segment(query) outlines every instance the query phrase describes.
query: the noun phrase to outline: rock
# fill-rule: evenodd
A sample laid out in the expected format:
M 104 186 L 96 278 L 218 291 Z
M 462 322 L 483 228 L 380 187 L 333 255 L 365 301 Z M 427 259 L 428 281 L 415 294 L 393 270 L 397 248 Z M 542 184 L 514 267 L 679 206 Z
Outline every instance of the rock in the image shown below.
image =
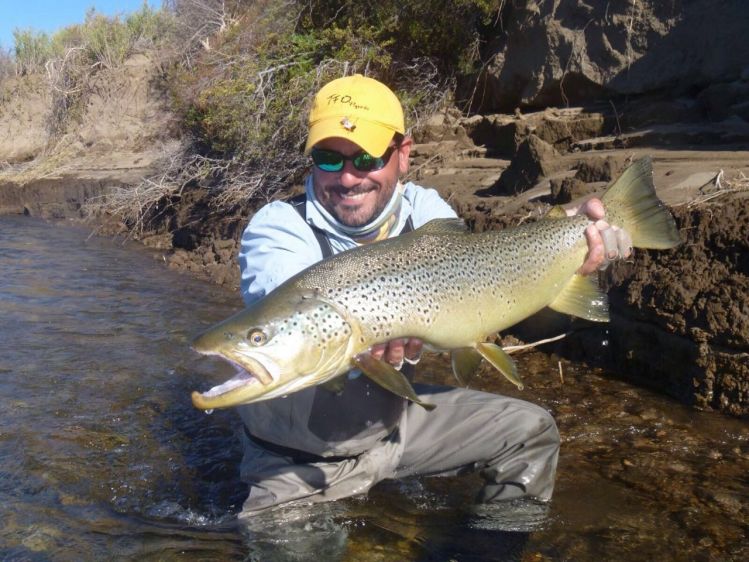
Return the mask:
M 737 113 L 736 107 L 744 105 L 749 96 L 749 82 L 739 81 L 732 82 L 712 84 L 706 88 L 696 97 L 700 107 L 707 117 L 715 121 L 721 121 Z
M 624 168 L 624 157 L 611 155 L 604 157 L 593 157 L 582 160 L 578 166 L 575 178 L 585 183 L 598 182 L 610 182 L 619 175 Z
M 494 192 L 498 194 L 517 194 L 535 185 L 541 177 L 549 176 L 560 168 L 559 154 L 552 146 L 535 135 L 531 134 L 519 147 L 517 152 L 510 165 L 502 174 L 493 188 Z
M 579 179 L 574 178 L 553 179 L 550 181 L 551 197 L 553 203 L 563 205 L 568 203 L 591 192 L 592 188 Z
M 678 9 L 671 3 L 654 0 L 614 3 L 604 0 L 575 0 L 567 2 L 508 2 L 503 16 L 503 32 L 490 47 L 494 56 L 485 71 L 483 98 L 483 110 L 511 112 L 517 107 L 567 106 L 596 98 L 667 91 L 679 95 L 698 85 L 745 76 L 749 51 L 746 31 L 749 27 L 749 7 L 744 0 L 726 0 L 717 8 L 712 0 L 696 0 L 678 4 Z

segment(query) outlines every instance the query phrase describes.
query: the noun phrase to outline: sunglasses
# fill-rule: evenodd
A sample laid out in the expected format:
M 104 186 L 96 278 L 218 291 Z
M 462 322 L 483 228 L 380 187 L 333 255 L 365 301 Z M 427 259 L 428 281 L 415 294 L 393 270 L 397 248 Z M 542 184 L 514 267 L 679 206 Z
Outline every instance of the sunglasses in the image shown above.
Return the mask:
M 344 167 L 346 161 L 351 161 L 355 169 L 359 171 L 366 172 L 380 170 L 386 166 L 392 154 L 399 147 L 395 146 L 390 146 L 381 157 L 375 157 L 362 150 L 351 156 L 347 156 L 332 150 L 313 148 L 310 153 L 315 166 L 321 170 L 327 172 L 340 172 Z

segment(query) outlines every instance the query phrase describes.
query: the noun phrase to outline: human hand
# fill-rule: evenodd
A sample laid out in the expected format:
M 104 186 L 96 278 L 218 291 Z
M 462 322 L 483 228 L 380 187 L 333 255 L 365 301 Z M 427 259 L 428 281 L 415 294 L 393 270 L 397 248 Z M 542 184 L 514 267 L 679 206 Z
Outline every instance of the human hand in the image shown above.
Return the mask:
M 588 252 L 582 266 L 578 270 L 579 274 L 588 275 L 598 270 L 606 269 L 612 260 L 625 259 L 632 255 L 633 248 L 631 238 L 625 230 L 604 220 L 605 210 L 602 201 L 597 198 L 590 198 L 577 207 L 566 209 L 568 216 L 585 215 L 594 222 L 586 228 L 585 234 L 588 245 Z
M 370 354 L 376 358 L 383 359 L 392 365 L 397 369 L 400 369 L 405 361 L 411 364 L 416 364 L 420 359 L 423 347 L 423 343 L 420 339 L 414 338 L 398 338 L 385 343 L 373 345 L 370 349 Z

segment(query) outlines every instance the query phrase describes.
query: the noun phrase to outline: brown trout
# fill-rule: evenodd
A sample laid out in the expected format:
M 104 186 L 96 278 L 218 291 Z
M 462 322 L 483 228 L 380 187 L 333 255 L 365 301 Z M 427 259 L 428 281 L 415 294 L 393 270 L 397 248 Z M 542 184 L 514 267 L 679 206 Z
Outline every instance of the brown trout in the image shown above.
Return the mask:
M 585 216 L 568 217 L 559 208 L 539 221 L 500 231 L 469 234 L 460 219 L 436 219 L 410 233 L 335 255 L 310 267 L 286 281 L 261 300 L 208 330 L 192 343 L 194 349 L 203 354 L 218 355 L 235 365 L 238 372 L 232 379 L 203 393 L 192 392 L 193 405 L 201 409 L 224 408 L 282 396 L 310 386 L 327 383 L 332 387 L 344 381 L 342 375 L 356 368 L 386 389 L 424 406 L 406 378 L 387 362 L 374 358 L 368 351 L 373 345 L 397 338 L 414 337 L 423 340 L 429 349 L 451 352 L 452 366 L 458 380 L 471 376 L 484 358 L 522 389 L 513 360 L 498 346 L 485 340 L 546 307 L 593 321 L 608 321 L 608 299 L 598 286 L 597 276 L 584 277 L 576 273 L 588 251 L 584 231 L 591 221 Z M 679 245 L 679 234 L 671 214 L 655 194 L 650 159 L 643 159 L 630 166 L 602 197 L 609 222 L 628 230 L 635 248 L 666 249 Z

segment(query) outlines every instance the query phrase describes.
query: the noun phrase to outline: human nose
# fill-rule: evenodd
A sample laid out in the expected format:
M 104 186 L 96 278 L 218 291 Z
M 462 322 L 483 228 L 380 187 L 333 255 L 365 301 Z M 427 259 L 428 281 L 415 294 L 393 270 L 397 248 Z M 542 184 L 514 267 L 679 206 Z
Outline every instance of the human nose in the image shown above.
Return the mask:
M 362 173 L 356 169 L 351 161 L 345 161 L 343 169 L 340 172 L 340 177 L 339 181 L 342 186 L 347 187 L 354 187 L 361 183 L 362 177 Z

